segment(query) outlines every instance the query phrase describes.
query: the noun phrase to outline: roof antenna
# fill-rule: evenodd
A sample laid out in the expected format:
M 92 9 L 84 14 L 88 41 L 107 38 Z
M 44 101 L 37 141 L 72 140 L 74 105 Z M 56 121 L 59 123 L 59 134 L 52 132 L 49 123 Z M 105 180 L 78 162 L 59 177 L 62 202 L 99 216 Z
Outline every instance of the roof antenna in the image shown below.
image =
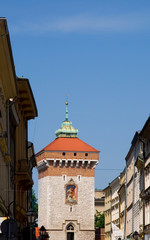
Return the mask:
M 67 94 L 66 99 L 66 121 L 68 121 L 68 100 L 69 94 Z

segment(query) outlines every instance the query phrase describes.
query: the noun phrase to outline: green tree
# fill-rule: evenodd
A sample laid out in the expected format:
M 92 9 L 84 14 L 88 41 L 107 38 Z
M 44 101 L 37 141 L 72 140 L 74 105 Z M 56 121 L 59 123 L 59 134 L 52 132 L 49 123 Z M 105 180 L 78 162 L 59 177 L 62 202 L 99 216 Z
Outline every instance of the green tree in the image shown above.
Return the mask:
M 95 228 L 98 228 L 96 227 L 100 228 L 104 228 L 105 226 L 105 218 L 104 213 L 102 213 L 96 210 L 95 219 Z
M 35 195 L 35 190 L 32 189 L 32 207 L 36 214 L 38 215 L 38 201 Z

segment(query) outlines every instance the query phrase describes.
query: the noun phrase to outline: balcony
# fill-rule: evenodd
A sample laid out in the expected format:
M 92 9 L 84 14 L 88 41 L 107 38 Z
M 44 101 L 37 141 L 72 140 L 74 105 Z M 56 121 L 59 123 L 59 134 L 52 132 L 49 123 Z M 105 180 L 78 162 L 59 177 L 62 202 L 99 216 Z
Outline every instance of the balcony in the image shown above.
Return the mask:
M 22 188 L 24 190 L 28 190 L 32 187 L 33 183 L 32 178 L 32 172 L 31 168 L 30 168 L 28 163 L 26 159 L 22 159 L 18 161 L 18 168 L 16 174 L 16 180 Z

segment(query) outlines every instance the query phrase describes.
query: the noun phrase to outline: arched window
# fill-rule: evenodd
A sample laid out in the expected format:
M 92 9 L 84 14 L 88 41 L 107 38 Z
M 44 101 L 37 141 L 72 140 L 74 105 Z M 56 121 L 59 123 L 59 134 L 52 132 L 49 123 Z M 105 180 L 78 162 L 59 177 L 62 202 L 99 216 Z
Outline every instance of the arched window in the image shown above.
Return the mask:
M 69 224 L 68 224 L 67 228 L 66 228 L 67 240 L 74 240 L 74 227 L 71 223 Z
M 67 231 L 74 231 L 74 228 L 72 224 L 69 224 L 67 227 Z

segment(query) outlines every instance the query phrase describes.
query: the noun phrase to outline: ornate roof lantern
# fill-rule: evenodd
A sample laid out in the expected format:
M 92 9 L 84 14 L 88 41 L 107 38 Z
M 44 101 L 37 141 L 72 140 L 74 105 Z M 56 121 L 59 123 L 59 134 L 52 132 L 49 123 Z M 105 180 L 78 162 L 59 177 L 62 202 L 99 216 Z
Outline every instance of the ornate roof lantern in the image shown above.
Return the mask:
M 72 122 L 68 120 L 68 101 L 66 101 L 66 119 L 62 122 L 61 126 L 62 127 L 57 130 L 56 131 L 55 133 L 57 138 L 60 137 L 64 137 L 62 138 L 67 137 L 72 138 L 77 137 L 78 129 L 76 129 L 72 126 Z

